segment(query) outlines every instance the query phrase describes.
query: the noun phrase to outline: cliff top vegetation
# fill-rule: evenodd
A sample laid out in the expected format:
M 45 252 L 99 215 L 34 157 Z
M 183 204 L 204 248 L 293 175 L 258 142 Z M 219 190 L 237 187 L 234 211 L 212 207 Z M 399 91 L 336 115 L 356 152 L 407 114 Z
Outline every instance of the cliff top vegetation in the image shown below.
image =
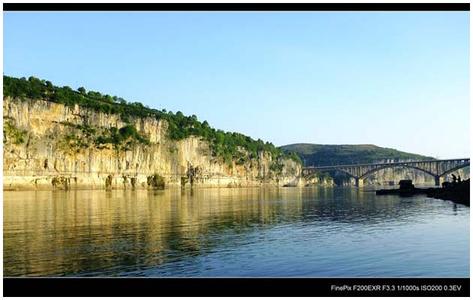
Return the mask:
M 207 121 L 200 122 L 195 115 L 185 116 L 181 111 L 175 112 L 150 108 L 138 102 L 128 102 L 121 97 L 105 95 L 95 91 L 87 91 L 83 86 L 75 90 L 68 86 L 59 87 L 53 85 L 50 81 L 42 80 L 32 76 L 28 78 L 17 78 L 3 75 L 4 82 L 3 89 L 4 96 L 22 100 L 29 99 L 36 99 L 60 103 L 72 107 L 77 104 L 81 107 L 109 114 L 119 114 L 123 122 L 130 124 L 133 119 L 140 118 L 154 118 L 160 120 L 166 120 L 168 124 L 168 137 L 172 140 L 180 140 L 192 136 L 200 137 L 209 143 L 214 156 L 223 158 L 227 162 L 235 161 L 242 164 L 249 159 L 258 159 L 258 153 L 263 151 L 271 154 L 272 159 L 288 158 L 300 163 L 300 158 L 294 152 L 285 152 L 268 142 L 264 142 L 260 139 L 256 140 L 237 132 L 227 132 L 212 128 Z M 247 153 L 241 153 L 240 148 L 245 149 Z

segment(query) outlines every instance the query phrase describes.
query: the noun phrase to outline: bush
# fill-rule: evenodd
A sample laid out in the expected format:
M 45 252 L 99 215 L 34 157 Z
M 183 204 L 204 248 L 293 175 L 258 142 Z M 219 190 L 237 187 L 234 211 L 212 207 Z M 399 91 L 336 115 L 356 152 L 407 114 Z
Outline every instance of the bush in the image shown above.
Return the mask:
M 14 125 L 9 121 L 5 121 L 4 124 L 4 142 L 6 142 L 8 138 L 9 139 L 11 140 L 13 144 L 20 145 L 18 144 L 23 144 L 26 140 L 27 131 L 23 130 L 21 130 Z
M 165 188 L 165 184 L 164 179 L 163 177 L 157 174 L 153 174 L 155 175 L 149 176 L 147 178 L 147 182 L 148 186 L 149 186 L 156 189 L 163 189 Z

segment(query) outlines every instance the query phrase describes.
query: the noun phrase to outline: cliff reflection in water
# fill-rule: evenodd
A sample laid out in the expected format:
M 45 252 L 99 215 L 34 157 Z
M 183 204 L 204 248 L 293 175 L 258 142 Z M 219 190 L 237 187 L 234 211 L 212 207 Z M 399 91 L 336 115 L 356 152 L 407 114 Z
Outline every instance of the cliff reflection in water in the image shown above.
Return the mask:
M 249 247 L 256 251 L 272 253 L 282 261 L 270 261 L 276 266 L 284 264 L 284 249 L 295 235 L 302 234 L 298 242 L 334 239 L 336 235 L 349 233 L 355 239 L 369 231 L 422 221 L 437 210 L 444 211 L 447 204 L 440 202 L 432 211 L 431 200 L 404 200 L 397 197 L 375 198 L 373 194 L 353 189 L 279 188 L 265 189 L 212 189 L 150 191 L 78 191 L 4 192 L 4 276 L 35 276 L 56 275 L 60 276 L 161 275 L 180 275 L 185 276 L 207 274 L 233 276 L 232 270 L 227 270 L 230 274 L 218 274 L 218 270 L 225 273 L 225 268 L 214 265 L 228 259 L 238 261 L 234 250 Z M 299 273 L 285 266 L 275 271 L 273 275 L 281 276 Z M 240 265 L 251 264 L 252 257 L 247 256 Z M 305 249 L 300 249 L 286 255 L 302 254 Z M 264 269 L 260 274 L 271 275 L 271 271 Z M 271 235 L 273 230 L 277 231 L 276 238 Z M 314 269 L 312 275 L 317 275 L 319 270 Z

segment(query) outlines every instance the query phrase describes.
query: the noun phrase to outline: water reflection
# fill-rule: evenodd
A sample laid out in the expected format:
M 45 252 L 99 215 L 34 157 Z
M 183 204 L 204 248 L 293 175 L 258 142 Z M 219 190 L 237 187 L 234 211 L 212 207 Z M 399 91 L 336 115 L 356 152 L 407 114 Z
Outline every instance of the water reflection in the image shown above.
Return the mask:
M 354 251 L 371 236 L 390 234 L 394 227 L 403 234 L 409 229 L 415 231 L 437 218 L 441 223 L 442 232 L 434 232 L 431 237 L 440 234 L 440 239 L 448 239 L 448 230 L 459 230 L 452 223 L 466 229 L 459 242 L 468 241 L 467 218 L 452 221 L 453 215 L 468 216 L 469 208 L 441 201 L 419 197 L 403 199 L 395 196 L 375 197 L 373 193 L 354 189 L 281 188 L 241 189 L 212 189 L 149 191 L 78 191 L 4 192 L 4 276 L 11 276 L 83 276 L 135 275 L 142 276 L 223 276 L 244 275 L 265 276 L 330 275 L 319 262 L 310 257 L 305 257 L 306 253 L 317 251 L 317 255 L 327 258 L 328 265 L 336 266 L 340 257 L 330 257 L 328 251 L 334 253 L 347 246 L 341 242 L 353 243 Z M 454 271 L 463 270 L 467 259 L 461 257 Z M 273 259 L 257 258 L 264 252 L 273 254 Z M 403 237 L 410 242 L 417 234 Z M 283 251 L 289 246 L 294 247 L 289 254 Z M 457 241 L 457 247 L 469 248 Z M 249 273 L 236 271 L 246 267 Z M 368 242 L 375 244 L 383 241 L 379 239 Z M 358 275 L 360 267 L 352 266 Z M 348 261 L 352 258 L 343 253 Z

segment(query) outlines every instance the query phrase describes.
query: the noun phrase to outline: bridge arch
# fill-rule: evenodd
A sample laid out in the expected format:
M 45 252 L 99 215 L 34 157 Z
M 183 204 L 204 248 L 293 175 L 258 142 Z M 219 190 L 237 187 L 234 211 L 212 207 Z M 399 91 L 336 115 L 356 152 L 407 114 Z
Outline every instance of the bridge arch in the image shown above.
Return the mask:
M 315 166 L 303 168 L 302 176 L 307 176 L 312 172 L 333 170 L 334 171 L 339 171 L 356 180 L 356 186 L 361 181 L 370 175 L 378 171 L 389 168 L 408 168 L 416 170 L 434 177 L 435 185 L 440 185 L 440 178 L 454 171 L 470 166 L 470 158 L 462 158 L 460 159 L 430 160 L 398 162 L 394 163 L 379 163 L 367 164 L 349 165 L 325 166 L 315 167 Z
M 360 177 L 356 177 L 358 176 L 354 175 L 348 171 L 345 170 L 341 168 L 337 168 L 333 170 L 338 171 L 345 173 L 343 174 L 346 174 L 352 178 L 357 179 L 362 178 Z
M 415 169 L 423 172 L 434 177 L 434 179 L 437 175 L 424 169 L 415 166 L 405 165 L 393 165 L 395 166 L 389 165 L 384 165 L 386 166 L 381 166 L 377 168 L 372 169 L 368 171 L 361 176 L 360 175 L 360 179 L 364 179 L 368 177 L 369 175 L 381 170 L 391 168 L 391 169 L 398 168 L 406 168 Z
M 357 176 L 342 168 L 334 168 L 333 171 L 338 171 L 343 173 L 349 176 L 349 177 L 354 179 L 355 181 L 355 186 L 359 187 L 359 182 L 362 178 Z
M 445 176 L 446 175 L 457 170 L 465 168 L 471 166 L 469 165 L 471 164 L 468 163 L 458 166 L 452 168 L 447 170 L 439 175 L 439 177 Z

